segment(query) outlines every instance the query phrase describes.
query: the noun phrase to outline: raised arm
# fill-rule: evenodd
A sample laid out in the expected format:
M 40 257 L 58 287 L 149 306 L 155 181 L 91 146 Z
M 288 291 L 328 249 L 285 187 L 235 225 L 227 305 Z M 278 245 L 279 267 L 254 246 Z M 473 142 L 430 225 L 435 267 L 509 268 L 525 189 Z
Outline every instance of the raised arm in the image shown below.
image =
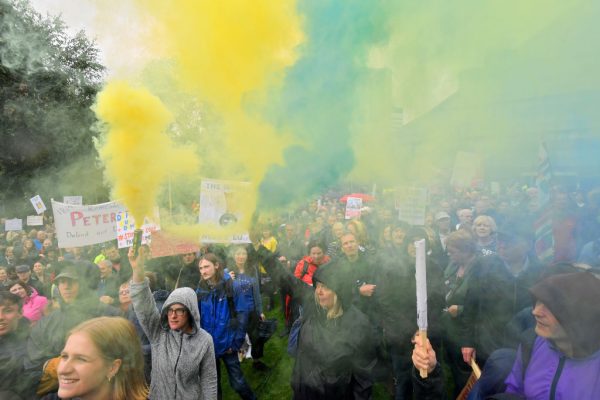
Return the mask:
M 146 254 L 146 249 L 142 247 L 136 260 L 134 257 L 132 248 L 129 252 L 129 260 L 133 271 L 132 280 L 130 284 L 130 294 L 134 310 L 141 326 L 145 333 L 151 343 L 155 343 L 160 335 L 161 331 L 160 320 L 160 314 L 157 309 L 154 298 L 149 287 L 149 281 L 144 275 L 144 266 Z
M 305 296 L 314 296 L 314 288 L 311 286 L 298 279 L 286 268 L 279 262 L 277 253 L 272 253 L 262 245 L 255 250 L 255 256 L 262 264 L 267 272 L 278 286 L 282 286 L 288 289 L 292 294 L 292 296 L 298 299 L 304 299 Z

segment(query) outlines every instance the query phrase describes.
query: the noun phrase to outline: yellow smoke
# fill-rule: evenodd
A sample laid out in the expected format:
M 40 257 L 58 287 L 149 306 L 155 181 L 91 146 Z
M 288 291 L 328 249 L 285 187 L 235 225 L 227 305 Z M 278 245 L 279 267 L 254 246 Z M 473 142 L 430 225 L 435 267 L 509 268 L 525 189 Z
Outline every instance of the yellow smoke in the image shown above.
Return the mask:
M 159 99 L 143 88 L 136 88 L 123 81 L 109 83 L 98 96 L 95 111 L 100 120 L 106 124 L 108 129 L 104 144 L 99 150 L 100 156 L 105 165 L 105 174 L 112 187 L 113 197 L 122 201 L 134 218 L 138 229 L 143 223 L 144 217 L 151 215 L 160 186 L 170 175 L 197 172 L 198 161 L 193 151 L 189 148 L 177 148 L 165 131 L 173 119 L 172 115 L 164 106 Z
M 210 165 L 202 164 L 203 169 L 209 169 L 218 173 L 206 177 L 250 182 L 252 188 L 243 208 L 244 219 L 237 224 L 226 228 L 203 226 L 201 232 L 215 237 L 220 229 L 222 236 L 239 229 L 240 225 L 248 229 L 250 216 L 256 208 L 258 187 L 268 167 L 272 164 L 282 162 L 282 150 L 292 142 L 284 132 L 278 132 L 261 116 L 261 110 L 269 102 L 269 95 L 280 88 L 287 68 L 294 64 L 298 56 L 297 48 L 303 40 L 301 19 L 296 10 L 296 0 L 269 1 L 265 0 L 252 2 L 236 0 L 218 2 L 207 0 L 191 0 L 178 2 L 177 8 L 162 1 L 147 1 L 139 0 L 139 4 L 157 21 L 156 36 L 168 50 L 168 57 L 174 61 L 173 73 L 181 91 L 193 94 L 202 104 L 208 104 L 221 120 L 218 127 L 204 126 L 208 132 L 204 135 L 197 135 L 194 140 L 198 148 L 219 156 L 210 156 Z M 153 86 L 158 82 L 149 81 L 148 85 Z
M 191 155 L 170 157 L 164 155 L 168 137 L 160 134 L 171 121 L 177 125 L 177 140 L 194 146 L 200 157 L 197 176 L 191 180 L 197 188 L 195 198 L 187 198 L 181 202 L 190 203 L 196 198 L 200 187 L 198 178 L 202 177 L 251 182 L 251 195 L 244 204 L 244 220 L 228 228 L 204 226 L 198 229 L 182 223 L 179 232 L 198 237 L 198 233 L 223 236 L 249 226 L 249 220 L 256 207 L 259 185 L 268 167 L 282 161 L 282 150 L 291 143 L 290 136 L 276 130 L 262 114 L 272 95 L 281 87 L 286 71 L 299 57 L 298 48 L 304 39 L 301 18 L 296 9 L 296 0 L 260 0 L 252 2 L 237 0 L 218 1 L 204 0 L 186 0 L 173 3 L 156 0 L 134 0 L 134 8 L 140 11 L 139 20 L 152 21 L 152 25 L 144 27 L 145 37 L 153 37 L 146 45 L 146 59 L 159 60 L 142 67 L 135 79 L 164 102 L 164 107 L 157 98 L 140 94 L 135 111 L 142 121 L 132 123 L 127 116 L 131 107 L 120 104 L 129 97 L 111 94 L 111 83 L 99 97 L 97 112 L 99 117 L 110 125 L 112 130 L 106 145 L 102 150 L 102 159 L 106 162 L 108 179 L 114 185 L 114 196 L 123 200 L 132 212 L 144 214 L 151 210 L 144 200 L 155 198 L 159 192 L 160 183 L 182 165 L 183 160 L 195 160 Z M 149 170 L 131 166 L 160 154 L 160 163 L 152 164 Z M 190 124 L 190 104 L 196 104 L 201 116 L 195 124 Z M 116 133 L 129 130 L 131 124 L 137 126 L 124 138 L 116 139 Z M 124 147 L 125 153 L 121 158 L 115 151 Z M 169 219 L 163 219 L 163 225 L 169 225 Z M 133 147 L 139 155 L 131 156 Z M 174 216 L 170 221 L 175 223 L 178 219 Z M 121 83 L 116 86 L 124 88 L 126 84 Z

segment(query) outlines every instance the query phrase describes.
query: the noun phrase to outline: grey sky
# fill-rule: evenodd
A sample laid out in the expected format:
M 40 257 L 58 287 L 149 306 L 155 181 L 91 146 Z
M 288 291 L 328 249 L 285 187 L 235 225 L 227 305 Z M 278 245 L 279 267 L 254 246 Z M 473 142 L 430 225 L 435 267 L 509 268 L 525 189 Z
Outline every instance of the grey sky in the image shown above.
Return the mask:
M 124 0 L 29 0 L 34 8 L 42 14 L 60 15 L 73 34 L 83 29 L 91 39 L 95 39 L 97 44 L 101 51 L 101 61 L 108 69 L 108 77 L 136 75 L 139 69 L 149 58 L 143 38 L 147 32 L 132 1 Z

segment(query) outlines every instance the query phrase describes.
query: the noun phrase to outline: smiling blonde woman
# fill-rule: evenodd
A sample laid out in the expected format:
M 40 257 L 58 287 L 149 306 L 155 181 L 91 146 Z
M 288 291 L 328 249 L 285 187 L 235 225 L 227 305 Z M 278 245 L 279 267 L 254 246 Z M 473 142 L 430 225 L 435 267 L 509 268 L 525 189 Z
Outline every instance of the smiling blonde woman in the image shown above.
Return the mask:
M 60 361 L 57 369 L 59 381 L 59 391 L 42 398 L 46 400 L 75 398 L 85 400 L 102 399 L 125 400 L 139 400 L 148 398 L 148 388 L 145 382 L 143 370 L 143 362 L 140 342 L 132 323 L 120 317 L 100 317 L 83 322 L 70 331 L 68 338 L 60 357 Z

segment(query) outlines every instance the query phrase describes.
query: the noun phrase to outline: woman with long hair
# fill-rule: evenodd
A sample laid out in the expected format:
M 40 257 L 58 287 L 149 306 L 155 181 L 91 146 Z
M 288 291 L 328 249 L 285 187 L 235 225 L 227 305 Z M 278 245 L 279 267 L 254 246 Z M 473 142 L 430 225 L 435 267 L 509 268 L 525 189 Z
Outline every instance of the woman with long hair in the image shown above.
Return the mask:
M 23 300 L 22 315 L 30 321 L 30 322 L 35 323 L 45 315 L 46 308 L 48 304 L 48 300 L 46 297 L 39 295 L 36 289 L 27 284 L 22 281 L 15 281 L 10 283 L 8 288 L 10 292 L 19 296 Z
M 83 400 L 100 399 L 123 400 L 142 400 L 148 398 L 148 389 L 144 377 L 140 342 L 132 323 L 120 317 L 99 317 L 84 322 L 78 325 L 70 331 L 65 346 L 61 353 L 57 369 L 59 380 L 59 388 L 57 393 L 46 395 L 43 400 L 66 399 L 79 399 Z
M 238 293 L 240 301 L 237 306 L 243 311 L 248 313 L 248 325 L 247 330 L 252 346 L 252 350 L 253 368 L 260 370 L 266 370 L 268 367 L 259 360 L 263 355 L 265 341 L 260 336 L 258 330 L 260 322 L 265 320 L 266 318 L 263 312 L 260 288 L 260 279 L 257 266 L 248 262 L 248 253 L 244 245 L 234 245 L 231 251 L 231 254 L 234 262 L 227 268 L 229 274 L 233 281 L 234 292 Z

